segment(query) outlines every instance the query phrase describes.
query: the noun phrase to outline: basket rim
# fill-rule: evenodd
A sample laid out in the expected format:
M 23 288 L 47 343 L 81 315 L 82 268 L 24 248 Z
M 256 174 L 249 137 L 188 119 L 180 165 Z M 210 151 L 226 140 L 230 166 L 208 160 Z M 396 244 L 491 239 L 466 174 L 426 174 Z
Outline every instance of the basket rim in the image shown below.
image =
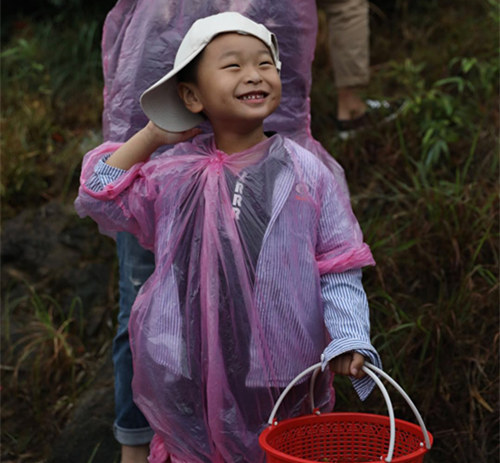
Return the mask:
M 343 419 L 347 422 L 355 422 L 364 419 L 373 422 L 390 422 L 388 416 L 369 413 L 347 412 L 329 412 L 331 413 L 311 414 L 285 419 L 273 425 L 269 425 L 259 434 L 259 444 L 264 451 L 274 457 L 278 457 L 294 463 L 309 463 L 312 461 L 299 457 L 295 457 L 275 449 L 267 441 L 276 434 L 285 430 L 289 430 L 301 425 L 310 424 L 314 421 L 318 423 L 331 421 L 333 417 L 335 422 Z M 395 420 L 397 430 L 399 424 L 399 429 L 403 428 L 406 432 L 411 432 L 424 442 L 424 436 L 422 430 L 419 425 L 397 418 Z M 421 447 L 405 455 L 394 457 L 392 461 L 395 463 L 399 462 L 410 461 L 415 458 L 428 452 L 428 449 L 423 445 Z M 433 444 L 433 435 L 427 431 L 431 445 Z M 380 460 L 375 460 L 374 463 L 380 463 Z M 372 463 L 367 461 L 366 463 Z

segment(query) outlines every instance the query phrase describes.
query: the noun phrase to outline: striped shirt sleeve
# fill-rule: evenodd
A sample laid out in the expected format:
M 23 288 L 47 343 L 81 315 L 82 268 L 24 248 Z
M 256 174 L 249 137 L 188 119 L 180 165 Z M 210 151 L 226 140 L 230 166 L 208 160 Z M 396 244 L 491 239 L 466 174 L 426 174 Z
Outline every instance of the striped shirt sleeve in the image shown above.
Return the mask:
M 106 160 L 110 157 L 112 153 L 110 153 L 102 158 L 96 165 L 94 170 L 94 174 L 88 181 L 86 186 L 92 191 L 96 192 L 100 191 L 107 185 L 117 179 L 127 171 L 116 167 L 111 166 L 106 163 Z
M 351 351 L 355 351 L 363 355 L 375 366 L 381 367 L 381 361 L 379 355 L 370 342 L 370 332 L 369 309 L 366 294 L 361 283 L 362 275 L 361 269 L 354 269 L 339 273 L 328 273 L 321 277 L 322 296 L 324 307 L 324 320 L 332 340 L 324 351 L 321 357 L 323 369 L 327 367 L 329 361 L 341 354 Z M 370 377 L 366 376 L 361 379 L 353 379 L 353 385 L 361 400 L 365 399 L 371 392 L 374 386 L 374 381 Z

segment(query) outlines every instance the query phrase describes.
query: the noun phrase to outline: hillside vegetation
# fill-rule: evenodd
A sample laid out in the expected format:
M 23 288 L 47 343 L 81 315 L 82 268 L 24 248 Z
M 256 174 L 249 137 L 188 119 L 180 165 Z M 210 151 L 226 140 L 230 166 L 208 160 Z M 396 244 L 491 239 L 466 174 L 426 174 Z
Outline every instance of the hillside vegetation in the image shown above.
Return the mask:
M 372 81 L 364 91 L 367 97 L 405 101 L 404 109 L 396 120 L 344 142 L 337 138 L 334 122 L 335 92 L 326 55 L 324 19 L 320 11 L 320 32 L 314 70 L 312 131 L 345 169 L 355 211 L 378 265 L 366 270 L 364 279 L 372 313 L 372 339 L 383 360 L 385 370 L 399 381 L 418 406 L 436 442 L 426 462 L 492 463 L 498 460 L 498 348 L 498 242 L 498 195 L 499 71 L 498 48 L 499 8 L 495 0 L 466 1 L 428 0 L 419 2 L 378 0 L 371 3 Z M 76 194 L 80 162 L 85 151 L 100 142 L 101 80 L 99 40 L 104 15 L 114 2 L 91 2 L 54 0 L 40 3 L 48 10 L 5 11 L 2 19 L 1 208 L 4 223 L 27 211 L 54 202 L 70 206 Z M 108 290 L 108 312 L 98 332 L 88 330 L 90 310 L 77 295 L 62 298 L 57 288 L 44 285 L 33 274 L 11 270 L 2 276 L 2 461 L 42 462 L 94 374 L 98 360 L 108 351 L 116 312 L 116 281 L 111 281 Z M 386 414 L 381 394 L 374 393 L 363 405 L 356 399 L 347 381 L 338 380 L 337 408 Z M 396 416 L 414 421 L 404 402 L 395 397 Z M 97 237 L 110 250 L 113 245 L 107 237 Z

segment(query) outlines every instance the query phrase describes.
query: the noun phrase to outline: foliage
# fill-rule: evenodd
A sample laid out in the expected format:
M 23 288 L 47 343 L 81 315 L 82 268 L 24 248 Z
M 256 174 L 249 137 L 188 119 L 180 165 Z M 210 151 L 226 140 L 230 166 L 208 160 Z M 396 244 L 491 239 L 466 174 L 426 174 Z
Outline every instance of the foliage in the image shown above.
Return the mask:
M 497 31 L 500 17 L 497 2 L 490 0 L 472 3 L 463 1 L 393 2 L 379 0 L 372 3 L 372 80 L 365 93 L 372 98 L 390 96 L 405 103 L 396 121 L 368 131 L 345 143 L 336 138 L 333 129 L 335 91 L 327 63 L 322 31 L 314 67 L 312 132 L 343 164 L 351 190 L 353 205 L 378 266 L 365 270 L 365 284 L 372 312 L 372 335 L 387 370 L 406 390 L 421 410 L 436 442 L 428 462 L 498 462 L 498 169 L 498 80 Z M 3 218 L 13 216 L 27 205 L 40 205 L 50 199 L 71 200 L 75 193 L 80 155 L 99 138 L 100 111 L 99 22 L 94 15 L 74 14 L 69 24 L 60 0 L 49 1 L 57 13 L 51 21 L 32 22 L 28 16 L 20 19 L 2 50 L 2 161 L 1 192 Z M 34 427 L 50 422 L 48 435 L 55 436 L 91 375 L 90 359 L 94 357 L 81 333 L 77 299 L 63 310 L 59 301 L 38 290 L 23 299 L 2 295 L 3 384 L 10 397 L 4 400 L 3 415 L 18 413 L 24 399 L 35 411 Z M 34 440 L 30 422 L 25 429 L 3 427 L 2 444 L 24 461 L 38 461 L 47 448 Z M 338 407 L 386 414 L 381 399 L 375 392 L 365 405 L 357 402 L 348 381 L 337 381 Z M 404 403 L 396 401 L 397 416 L 414 420 Z M 66 3 L 73 14 L 83 4 L 76 0 Z M 27 319 L 23 325 L 14 325 L 14 311 Z M 69 374 L 74 380 L 69 384 L 59 378 Z
M 40 452 L 49 450 L 50 437 L 58 434 L 57 422 L 67 418 L 78 396 L 79 391 L 84 387 L 88 373 L 91 369 L 90 358 L 83 343 L 83 321 L 81 317 L 80 302 L 76 297 L 68 308 L 61 307 L 58 301 L 47 295 L 40 295 L 33 288 L 28 286 L 29 295 L 12 299 L 8 295 L 4 297 L 4 306 L 2 316 L 2 343 L 4 375 L 2 379 L 4 396 L 3 405 L 8 411 L 3 413 L 3 421 L 11 426 L 2 428 L 2 441 L 10 450 L 10 455 L 16 455 L 23 461 L 33 457 L 31 450 L 38 447 Z M 26 424 L 19 426 L 19 421 L 14 416 L 18 413 L 22 413 L 32 421 L 27 428 L 44 426 L 44 433 L 25 432 Z M 22 328 L 12 320 L 15 312 L 25 314 Z M 47 410 L 53 415 L 52 421 L 47 421 Z
M 80 159 L 74 154 L 80 152 L 80 144 L 99 123 L 99 112 L 95 110 L 101 105 L 101 88 L 99 43 L 100 35 L 100 20 L 82 17 L 76 23 L 62 24 L 43 22 L 17 21 L 17 31 L 0 55 L 2 61 L 1 74 L 2 102 L 1 131 L 2 168 L 0 194 L 2 201 L 2 214 L 4 218 L 13 215 L 15 211 L 29 204 L 41 204 L 47 200 L 58 196 L 64 198 L 71 183 L 76 181 L 75 175 Z M 57 34 L 53 33 L 55 26 L 60 28 Z
M 420 61 L 405 56 L 404 43 L 392 50 L 400 59 L 392 59 L 380 65 L 374 78 L 384 90 L 390 85 L 393 94 L 404 101 L 400 115 L 393 124 L 380 127 L 346 143 L 331 137 L 327 130 L 333 112 L 326 107 L 324 91 L 334 91 L 321 73 L 314 77 L 322 83 L 314 88 L 313 105 L 316 111 L 313 129 L 344 166 L 351 189 L 354 207 L 377 262 L 377 268 L 365 270 L 365 283 L 372 311 L 373 342 L 382 356 L 386 370 L 400 382 L 422 411 L 436 442 L 426 461 L 466 461 L 485 462 L 498 461 L 498 230 L 498 58 L 495 53 L 494 34 L 486 27 L 474 43 L 466 36 L 467 45 L 459 56 L 438 42 L 431 48 L 443 50 L 438 60 L 413 41 L 410 46 L 425 58 Z M 348 382 L 338 381 L 339 408 L 360 409 Z M 361 409 L 385 414 L 380 395 L 375 394 Z M 411 421 L 413 417 L 405 404 L 398 402 L 398 415 Z M 499 13 L 491 3 L 482 14 L 493 19 Z M 449 38 L 448 31 L 441 30 L 443 42 Z M 410 35 L 412 22 L 402 26 Z M 423 43 L 428 41 L 425 29 L 421 34 Z M 418 22 L 419 16 L 414 14 L 411 21 Z
M 39 3 L 30 12 L 34 16 L 11 16 L 2 26 L 1 76 L 2 104 L 1 120 L 1 181 L 0 190 L 2 217 L 4 221 L 29 207 L 37 207 L 51 200 L 70 201 L 74 198 L 82 154 L 98 140 L 102 86 L 99 45 L 101 24 L 104 18 L 104 10 L 98 15 L 95 7 L 81 9 L 82 2 L 73 0 L 63 8 Z M 96 362 L 110 343 L 109 334 L 88 339 L 83 330 L 82 310 L 81 301 L 76 297 L 67 305 L 55 288 L 46 288 L 38 281 L 35 287 L 17 282 L 19 275 L 3 275 L 2 288 L 13 286 L 2 293 L 2 458 L 15 458 L 17 462 L 39 461 L 50 453 L 51 444 L 70 414 L 81 393 L 95 374 Z M 110 7 L 105 1 L 101 8 Z

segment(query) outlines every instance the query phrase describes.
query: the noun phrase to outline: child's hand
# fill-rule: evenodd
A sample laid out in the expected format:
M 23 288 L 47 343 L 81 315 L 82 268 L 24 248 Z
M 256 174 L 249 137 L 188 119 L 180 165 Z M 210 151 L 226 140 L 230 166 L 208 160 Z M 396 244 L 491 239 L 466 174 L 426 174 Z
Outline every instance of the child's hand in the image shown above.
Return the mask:
M 360 379 L 366 375 L 361 368 L 364 364 L 365 360 L 363 356 L 356 352 L 347 352 L 336 357 L 329 362 L 330 370 L 337 374 L 344 375 L 348 375 Z
M 146 127 L 143 129 L 148 138 L 151 140 L 153 145 L 159 147 L 165 145 L 170 145 L 182 142 L 187 140 L 201 133 L 201 129 L 197 128 L 193 128 L 183 132 L 169 132 L 164 130 L 157 126 L 150 120 Z

